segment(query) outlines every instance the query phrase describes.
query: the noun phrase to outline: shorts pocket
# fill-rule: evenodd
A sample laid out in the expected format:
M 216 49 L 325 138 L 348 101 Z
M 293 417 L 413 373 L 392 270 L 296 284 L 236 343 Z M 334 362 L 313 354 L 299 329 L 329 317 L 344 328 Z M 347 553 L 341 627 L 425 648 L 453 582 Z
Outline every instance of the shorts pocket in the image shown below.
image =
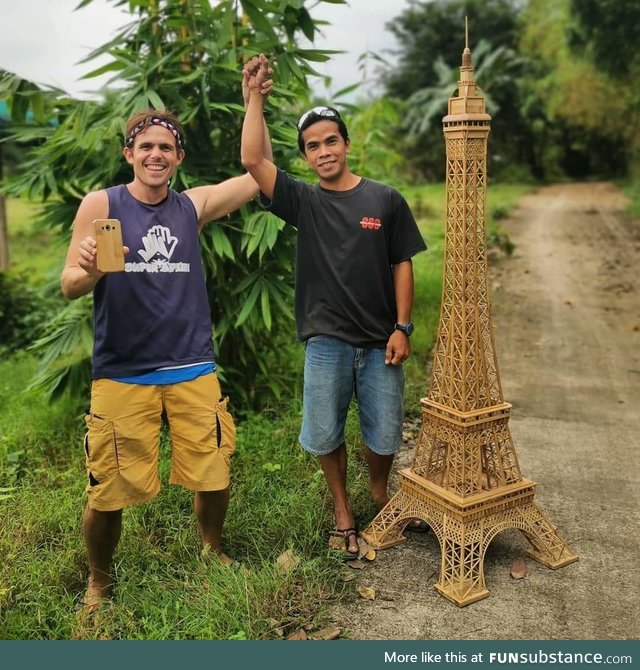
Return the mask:
M 233 419 L 227 408 L 229 400 L 228 397 L 215 404 L 216 428 L 216 445 L 227 461 L 235 450 L 236 446 L 236 427 Z
M 119 469 L 118 450 L 118 441 L 113 423 L 90 413 L 85 418 L 87 429 L 85 440 L 86 463 L 90 479 L 93 485 L 103 482 L 117 473 Z
M 309 337 L 304 343 L 305 347 L 314 342 L 326 340 L 331 339 L 329 336 L 323 335 L 317 335 Z

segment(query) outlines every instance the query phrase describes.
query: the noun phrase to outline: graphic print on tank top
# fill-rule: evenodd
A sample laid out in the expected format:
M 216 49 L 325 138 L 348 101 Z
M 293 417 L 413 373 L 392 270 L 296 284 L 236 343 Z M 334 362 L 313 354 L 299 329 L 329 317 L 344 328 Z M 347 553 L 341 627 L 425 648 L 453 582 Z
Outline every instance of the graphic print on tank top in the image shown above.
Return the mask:
M 141 241 L 142 247 L 136 252 L 145 262 L 130 262 L 125 264 L 125 272 L 190 272 L 190 263 L 179 262 L 175 263 L 169 262 L 179 241 L 171 232 L 170 227 L 159 225 L 153 225 Z

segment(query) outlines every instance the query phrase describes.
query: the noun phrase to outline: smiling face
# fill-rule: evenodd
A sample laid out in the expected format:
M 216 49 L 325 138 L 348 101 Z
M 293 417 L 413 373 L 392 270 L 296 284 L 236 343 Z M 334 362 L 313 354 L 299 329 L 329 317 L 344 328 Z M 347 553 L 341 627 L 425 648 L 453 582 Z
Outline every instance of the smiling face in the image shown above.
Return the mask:
M 177 149 L 175 136 L 164 127 L 157 125 L 150 125 L 135 136 L 135 141 L 131 148 L 125 147 L 123 151 L 124 156 L 128 163 L 133 166 L 134 176 L 134 186 L 143 190 L 150 190 L 154 192 L 167 190 L 169 181 L 184 158 L 184 151 Z
M 304 144 L 304 157 L 309 164 L 319 177 L 321 185 L 330 188 L 336 188 L 350 174 L 347 164 L 347 156 L 351 145 L 344 140 L 340 133 L 336 122 L 329 120 L 322 120 L 313 124 L 302 132 L 302 137 Z

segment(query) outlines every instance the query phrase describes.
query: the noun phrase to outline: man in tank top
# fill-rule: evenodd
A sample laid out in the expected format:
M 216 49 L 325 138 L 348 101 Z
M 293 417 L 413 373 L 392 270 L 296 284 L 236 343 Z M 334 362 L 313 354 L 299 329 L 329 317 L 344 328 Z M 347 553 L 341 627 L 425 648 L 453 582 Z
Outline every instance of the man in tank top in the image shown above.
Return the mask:
M 269 67 L 264 55 L 250 60 L 243 72 L 249 95 L 243 130 L 242 163 L 257 182 L 268 210 L 297 228 L 296 291 L 295 304 L 298 339 L 305 342 L 303 413 L 300 444 L 308 452 L 318 457 L 333 499 L 336 527 L 330 534 L 330 545 L 340 549 L 344 558 L 358 557 L 357 528 L 346 489 L 347 453 L 344 438 L 345 421 L 352 396 L 356 396 L 369 473 L 372 498 L 379 509 L 388 502 L 388 479 L 394 456 L 402 443 L 403 397 L 403 362 L 410 356 L 411 315 L 413 299 L 412 256 L 426 248 L 406 201 L 394 188 L 353 174 L 346 163 L 350 147 L 347 129 L 338 112 L 330 107 L 316 107 L 302 115 L 297 126 L 300 153 L 320 179 L 316 186 L 295 179 L 273 165 L 262 136 L 264 100 L 259 88 L 269 77 Z M 424 531 L 424 525 L 413 519 L 406 528 Z
M 123 157 L 133 167 L 133 180 L 127 184 L 92 192 L 84 197 L 77 212 L 61 281 L 62 293 L 71 300 L 94 291 L 94 340 L 91 399 L 85 442 L 88 502 L 82 522 L 89 566 L 89 584 L 82 603 L 85 610 L 93 612 L 110 593 L 112 559 L 121 534 L 122 508 L 151 500 L 159 493 L 158 448 L 162 419 L 166 417 L 171 437 L 172 455 L 170 482 L 194 491 L 194 505 L 205 549 L 228 565 L 233 561 L 221 551 L 222 530 L 229 500 L 229 465 L 235 446 L 235 427 L 215 373 L 211 320 L 198 237 L 205 225 L 235 210 L 256 196 L 259 188 L 249 174 L 178 193 L 169 187 L 170 180 L 185 157 L 183 129 L 177 119 L 168 111 L 146 110 L 127 120 Z M 93 222 L 97 219 L 120 219 L 125 253 L 125 272 L 100 273 L 96 263 L 96 242 Z M 259 94 L 268 95 L 272 82 L 265 81 Z

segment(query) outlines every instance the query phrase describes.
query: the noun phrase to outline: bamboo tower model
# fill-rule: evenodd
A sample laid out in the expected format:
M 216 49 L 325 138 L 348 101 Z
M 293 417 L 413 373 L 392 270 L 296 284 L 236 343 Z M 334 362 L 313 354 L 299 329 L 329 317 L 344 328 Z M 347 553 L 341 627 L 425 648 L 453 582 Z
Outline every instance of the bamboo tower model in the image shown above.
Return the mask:
M 402 531 L 411 518 L 421 518 L 429 524 L 439 540 L 441 551 L 441 571 L 435 589 L 461 607 L 488 596 L 483 573 L 484 554 L 495 535 L 508 528 L 520 529 L 532 545 L 529 555 L 550 568 L 557 569 L 579 559 L 534 502 L 535 483 L 522 477 L 508 424 L 511 405 L 504 401 L 495 352 L 488 293 L 485 218 L 487 144 L 491 117 L 485 113 L 485 100 L 476 90 L 467 33 L 457 97 L 450 98 L 443 122 L 447 157 L 445 254 L 441 312 L 428 397 L 422 399 L 422 426 L 411 467 L 400 472 L 400 490 L 361 534 L 373 547 L 386 548 L 405 541 Z

